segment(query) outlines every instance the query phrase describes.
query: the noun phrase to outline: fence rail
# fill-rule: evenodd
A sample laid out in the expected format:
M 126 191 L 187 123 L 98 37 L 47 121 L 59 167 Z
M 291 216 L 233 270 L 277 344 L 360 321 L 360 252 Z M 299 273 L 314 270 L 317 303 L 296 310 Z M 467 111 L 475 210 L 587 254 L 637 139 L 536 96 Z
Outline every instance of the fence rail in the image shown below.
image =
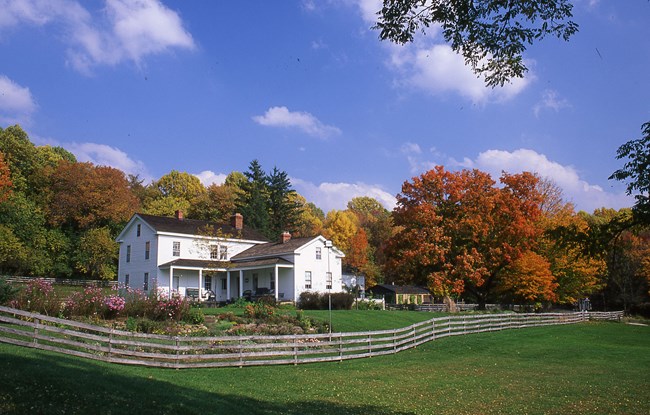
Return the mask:
M 569 313 L 522 314 L 490 314 L 466 316 L 448 316 L 435 318 L 400 329 L 346 333 L 263 336 L 179 337 L 129 332 L 36 314 L 0 306 L 0 342 L 56 352 L 113 363 L 182 369 L 186 368 L 294 364 L 337 361 L 393 354 L 444 337 L 492 331 L 549 325 L 572 324 L 594 319 L 603 320 L 620 320 L 624 312 L 598 313 L 581 312 Z
M 109 287 L 115 289 L 118 285 L 118 281 L 89 280 L 84 280 L 64 278 L 56 278 L 40 277 L 36 278 L 32 277 L 16 276 L 0 276 L 3 279 L 8 282 L 25 284 L 37 279 L 42 280 L 59 285 L 84 286 Z

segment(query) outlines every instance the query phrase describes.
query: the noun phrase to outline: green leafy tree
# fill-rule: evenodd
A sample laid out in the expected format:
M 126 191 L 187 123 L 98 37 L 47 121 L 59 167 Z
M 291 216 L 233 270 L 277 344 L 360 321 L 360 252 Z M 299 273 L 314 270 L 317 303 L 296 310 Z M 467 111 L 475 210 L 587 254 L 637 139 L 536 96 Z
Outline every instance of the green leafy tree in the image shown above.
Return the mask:
M 214 222 L 227 222 L 236 209 L 236 204 L 238 188 L 234 186 L 223 184 L 224 185 L 211 184 L 206 188 L 206 192 L 202 195 L 196 198 L 190 207 L 188 212 L 188 216 L 195 219 L 199 219 Z
M 493 0 L 472 1 L 464 0 L 384 0 L 375 29 L 380 30 L 380 39 L 402 44 L 413 42 L 415 33 L 419 31 L 423 32 L 432 25 L 441 26 L 444 40 L 450 44 L 453 50 L 460 53 L 477 74 L 485 76 L 486 83 L 491 86 L 503 85 L 515 77 L 522 77 L 527 70 L 522 56 L 527 46 L 550 35 L 567 40 L 577 31 L 578 25 L 572 21 L 572 3 L 568 0 L 513 0 L 509 1 Z
M 113 238 L 109 229 L 105 227 L 89 229 L 79 239 L 79 243 L 76 250 L 75 267 L 82 275 L 94 279 L 111 280 L 115 279 L 117 273 L 118 245 Z
M 617 159 L 628 159 L 623 168 L 616 171 L 608 178 L 628 182 L 627 187 L 627 194 L 631 195 L 638 192 L 635 196 L 636 201 L 633 208 L 634 218 L 636 222 L 650 225 L 650 122 L 646 122 L 642 127 L 642 137 L 638 139 L 632 140 L 620 146 L 617 152 Z

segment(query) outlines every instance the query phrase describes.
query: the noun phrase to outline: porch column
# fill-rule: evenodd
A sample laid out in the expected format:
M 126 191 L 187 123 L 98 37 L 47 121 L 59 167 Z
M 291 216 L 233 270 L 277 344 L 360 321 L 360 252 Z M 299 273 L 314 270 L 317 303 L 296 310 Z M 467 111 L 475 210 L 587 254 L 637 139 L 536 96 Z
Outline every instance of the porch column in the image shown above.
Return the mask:
M 229 269 L 227 272 L 227 277 L 226 282 L 227 280 L 226 289 L 226 301 L 228 301 L 232 298 L 231 293 L 231 273 Z
M 275 295 L 275 300 L 278 301 L 279 297 L 279 268 L 277 264 L 276 264 L 274 268 L 275 290 L 274 297 Z
M 241 297 L 243 294 L 243 284 L 244 280 L 243 276 L 244 272 L 245 271 L 241 270 L 239 272 L 239 296 Z
M 169 285 L 168 298 L 171 299 L 172 297 L 173 278 L 174 268 L 173 266 L 170 266 Z
M 201 291 L 203 286 L 202 282 L 203 272 L 202 274 L 202 269 L 199 269 L 198 284 L 198 289 L 199 289 L 198 293 L 199 297 L 198 300 L 201 301 L 202 297 L 202 293 Z

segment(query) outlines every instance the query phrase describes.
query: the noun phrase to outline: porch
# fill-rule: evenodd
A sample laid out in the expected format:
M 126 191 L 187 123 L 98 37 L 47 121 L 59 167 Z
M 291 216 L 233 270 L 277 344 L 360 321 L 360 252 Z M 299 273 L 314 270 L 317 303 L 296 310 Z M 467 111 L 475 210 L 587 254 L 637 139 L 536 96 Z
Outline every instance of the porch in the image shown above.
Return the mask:
M 263 260 L 237 263 L 179 259 L 160 266 L 158 285 L 168 296 L 179 295 L 192 298 L 197 301 L 229 302 L 241 297 L 252 297 L 263 292 L 274 297 L 276 301 L 289 300 L 293 301 L 293 264 L 281 258 L 272 258 Z

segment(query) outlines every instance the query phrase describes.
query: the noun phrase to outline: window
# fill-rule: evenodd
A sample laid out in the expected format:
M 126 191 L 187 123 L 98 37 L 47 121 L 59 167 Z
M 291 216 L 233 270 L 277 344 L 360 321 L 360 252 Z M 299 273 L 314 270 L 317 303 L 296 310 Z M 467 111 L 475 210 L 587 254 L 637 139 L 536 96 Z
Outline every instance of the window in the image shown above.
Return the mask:
M 326 289 L 331 290 L 332 288 L 332 274 L 331 272 L 327 272 L 326 275 Z
M 178 241 L 174 241 L 173 244 L 173 256 L 179 257 L 180 255 L 180 247 L 181 243 Z
M 144 291 L 148 291 L 149 289 L 149 273 L 144 273 L 144 280 L 143 289 Z
M 145 244 L 145 260 L 148 260 L 150 257 L 150 241 L 147 241 Z
M 311 289 L 312 287 L 312 276 L 311 271 L 305 271 L 305 289 Z
M 127 245 L 126 250 L 126 262 L 129 263 L 131 259 L 131 246 L 129 245 Z
M 128 288 L 129 286 L 130 275 L 128 274 L 126 274 L 125 277 L 125 282 L 124 284 L 125 288 Z
M 215 259 L 213 260 L 219 259 L 219 246 L 217 245 L 211 245 L 210 248 L 210 259 Z
M 322 252 L 320 247 L 317 247 L 316 250 L 316 259 L 319 260 L 322 258 Z
M 275 290 L 275 277 L 273 272 L 271 272 L 270 275 L 270 283 L 269 285 L 271 290 Z
M 219 259 L 222 260 L 227 260 L 228 258 L 228 246 L 226 245 L 221 245 L 219 249 Z
M 137 224 L 137 229 L 136 234 L 137 232 L 137 237 L 140 237 L 141 235 L 141 224 Z
M 205 278 L 204 285 L 204 289 L 207 291 L 212 290 L 212 278 L 213 277 L 209 276 Z
M 221 282 L 222 290 L 227 290 L 227 279 L 223 278 L 222 277 Z
M 253 273 L 253 290 L 257 290 L 259 286 L 258 274 L 257 273 Z

